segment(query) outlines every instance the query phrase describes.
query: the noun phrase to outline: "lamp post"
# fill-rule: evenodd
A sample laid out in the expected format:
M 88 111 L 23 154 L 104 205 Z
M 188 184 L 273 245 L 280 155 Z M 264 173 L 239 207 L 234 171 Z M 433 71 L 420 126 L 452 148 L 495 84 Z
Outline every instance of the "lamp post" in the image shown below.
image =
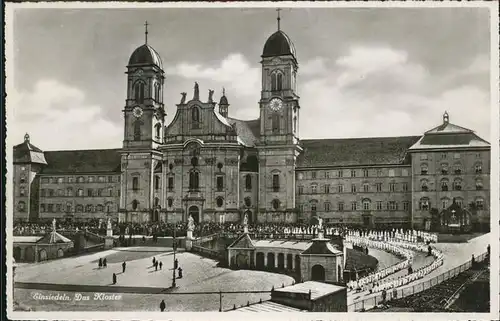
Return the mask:
M 176 228 L 175 221 L 174 219 L 173 238 L 173 273 L 172 288 L 175 288 L 176 286 L 176 269 L 175 265 L 176 255 Z

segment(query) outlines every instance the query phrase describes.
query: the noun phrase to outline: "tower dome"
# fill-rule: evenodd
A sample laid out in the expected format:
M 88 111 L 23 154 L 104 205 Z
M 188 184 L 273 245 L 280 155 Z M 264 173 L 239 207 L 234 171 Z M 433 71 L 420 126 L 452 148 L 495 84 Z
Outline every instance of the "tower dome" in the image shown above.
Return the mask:
M 130 66 L 141 65 L 155 65 L 163 70 L 162 61 L 158 53 L 152 47 L 147 44 L 144 44 L 134 50 L 134 51 L 130 57 L 128 65 Z
M 264 46 L 262 57 L 270 57 L 287 55 L 291 55 L 296 59 L 296 53 L 294 45 L 288 36 L 282 31 L 278 30 L 269 37 L 266 42 Z

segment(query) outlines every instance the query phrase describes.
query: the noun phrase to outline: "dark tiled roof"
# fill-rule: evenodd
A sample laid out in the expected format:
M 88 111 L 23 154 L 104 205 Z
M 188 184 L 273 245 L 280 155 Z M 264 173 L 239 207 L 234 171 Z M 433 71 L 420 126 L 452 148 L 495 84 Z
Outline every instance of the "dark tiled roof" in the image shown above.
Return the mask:
M 328 239 L 323 240 L 325 241 L 319 241 L 313 240 L 313 243 L 304 251 L 300 254 L 307 255 L 315 254 L 330 255 L 337 255 L 341 253 L 341 252 L 335 249 L 332 244 L 330 244 Z
M 136 49 L 132 54 L 129 60 L 128 66 L 137 65 L 155 65 L 162 69 L 162 61 L 159 55 L 150 45 L 144 44 Z
M 121 149 L 104 149 L 102 150 L 83 150 L 61 151 L 53 151 L 45 152 L 45 155 L 48 165 L 43 169 L 42 174 L 82 173 L 97 173 L 114 172 L 116 173 L 121 171 Z
M 420 144 L 429 145 L 468 145 L 474 139 L 473 135 L 467 134 L 466 135 L 460 134 L 445 134 L 443 135 L 425 135 L 422 140 Z
M 296 58 L 296 53 L 295 48 L 292 42 L 288 36 L 282 31 L 278 30 L 269 37 L 266 42 L 264 46 L 262 57 L 270 57 L 286 55 L 292 55 Z
M 358 138 L 338 139 L 301 140 L 301 145 L 304 150 L 298 158 L 297 165 L 299 167 L 345 166 L 368 165 L 395 165 L 403 163 L 405 154 L 409 147 L 416 143 L 421 136 L 405 136 L 401 137 Z
M 345 271 L 360 271 L 368 269 L 375 269 L 378 264 L 378 260 L 376 258 L 353 249 L 347 248 L 346 251 L 347 259 L 346 257 Z
M 245 249 L 251 249 L 255 248 L 252 241 L 247 233 L 244 233 L 238 237 L 228 248 Z
M 254 147 L 257 142 L 260 135 L 260 119 L 250 120 L 240 120 L 232 118 L 227 118 L 228 122 L 236 128 L 236 132 L 238 136 L 246 147 Z
M 27 139 L 22 143 L 13 147 L 13 163 L 38 163 L 45 164 L 45 160 L 43 157 L 43 151 L 29 142 L 29 139 Z

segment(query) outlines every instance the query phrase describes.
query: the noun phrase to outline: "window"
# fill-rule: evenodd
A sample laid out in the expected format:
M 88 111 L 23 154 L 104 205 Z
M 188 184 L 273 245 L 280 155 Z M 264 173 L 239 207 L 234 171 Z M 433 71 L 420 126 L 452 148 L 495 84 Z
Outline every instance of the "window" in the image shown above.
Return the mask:
M 103 196 L 103 190 L 104 189 L 100 188 L 98 189 L 97 190 L 97 196 L 99 197 Z
M 318 172 L 314 171 L 312 172 L 311 173 L 311 179 L 316 179 L 317 175 L 317 173 Z
M 141 139 L 141 131 L 142 121 L 138 120 L 134 121 L 134 141 L 140 141 Z
M 96 207 L 96 211 L 99 212 L 103 212 L 104 207 L 102 206 L 104 205 L 98 204 Z
M 282 73 L 278 71 L 274 71 L 271 75 L 271 91 L 281 91 L 283 87 L 283 77 Z
M 299 209 L 300 213 L 304 213 L 304 204 L 299 204 Z
M 427 175 L 428 173 L 428 168 L 427 164 L 422 164 L 421 167 L 421 175 Z
M 20 212 L 24 212 L 26 210 L 26 206 L 24 201 L 19 201 L 18 204 L 18 209 Z
M 369 184 L 368 183 L 364 183 L 363 186 L 363 191 L 365 192 L 369 192 Z
M 421 183 L 421 190 L 423 191 L 427 191 L 429 190 L 428 185 L 428 181 L 426 180 L 422 180 Z
M 106 212 L 109 213 L 112 211 L 112 203 L 107 203 L 106 206 Z
M 58 189 L 57 192 L 57 196 L 61 197 L 64 196 L 64 190 L 60 189 Z
M 390 192 L 395 192 L 396 190 L 396 183 L 391 183 L 389 184 L 390 190 Z
M 376 209 L 378 210 L 382 210 L 382 201 L 377 201 L 376 204 Z
M 316 214 L 317 210 L 317 202 L 315 201 L 311 201 L 311 212 L 313 215 Z
M 363 175 L 364 177 L 368 177 L 369 175 L 369 171 L 366 169 L 363 170 Z
M 447 179 L 443 179 L 442 181 L 441 179 L 441 190 L 444 191 L 448 191 L 448 181 Z
M 403 210 L 406 212 L 410 211 L 409 210 L 409 203 L 408 201 L 404 201 L 403 204 Z
M 463 205 L 463 199 L 459 198 L 457 198 L 456 197 L 455 202 L 459 207 L 462 207 Z
M 477 198 L 475 202 L 476 204 L 476 208 L 479 210 L 483 210 L 484 208 L 484 200 L 482 198 L 478 198 L 478 200 Z
M 393 211 L 395 211 L 397 209 L 396 206 L 396 202 L 394 201 L 389 201 L 387 205 L 388 205 L 387 208 L 388 206 L 388 210 Z
M 216 200 L 216 206 L 220 208 L 221 207 L 223 206 L 224 199 L 222 198 L 224 197 L 217 197 Z
M 344 191 L 344 185 L 340 184 L 339 186 L 338 184 L 338 193 L 343 193 Z
M 104 176 L 99 176 L 98 179 L 99 184 L 100 183 L 104 183 L 106 181 Z
M 52 213 L 53 211 L 54 213 L 54 204 L 48 204 L 48 212 Z
M 250 174 L 247 174 L 245 177 L 245 188 L 248 192 L 249 191 L 252 189 L 252 178 Z
M 356 185 L 352 184 L 351 187 L 351 191 L 352 193 L 356 193 L 357 191 L 357 189 Z
M 280 129 L 280 115 L 278 114 L 273 114 L 272 117 L 272 132 L 275 133 L 279 133 Z
M 57 183 L 60 184 L 64 183 L 64 178 L 62 177 L 58 177 L 57 179 Z
M 272 182 L 273 190 L 274 192 L 278 192 L 280 189 L 280 185 L 279 174 L 273 174 Z
M 447 154 L 446 153 L 442 153 L 441 155 L 441 159 L 447 159 Z
M 419 203 L 419 206 L 420 210 L 426 211 L 429 210 L 430 206 L 430 203 L 428 198 L 422 198 Z
M 73 189 L 72 187 L 68 187 L 66 190 L 66 196 L 70 196 L 69 197 L 73 196 Z
M 456 175 L 460 175 L 462 172 L 462 168 L 460 164 L 455 164 L 454 167 L 454 172 Z
M 381 169 L 377 169 L 377 175 L 378 177 L 382 177 L 383 175 L 383 171 Z
M 448 175 L 449 168 L 447 163 L 442 163 L 441 166 L 441 171 L 442 175 Z
M 85 210 L 85 211 L 89 213 L 93 212 L 93 206 L 91 205 L 86 205 Z
M 83 205 L 79 204 L 77 205 L 76 206 L 76 212 L 81 213 L 83 212 Z
M 330 192 L 330 185 L 326 184 L 324 186 L 324 192 L 325 194 L 329 194 Z
M 427 154 L 421 154 L 420 157 L 421 160 L 427 160 L 428 158 Z
M 137 200 L 133 200 L 132 203 L 132 209 L 135 210 L 139 207 L 138 206 L 139 202 Z
M 244 202 L 245 206 L 250 207 L 251 205 L 251 198 L 249 197 L 245 197 Z
M 381 192 L 382 190 L 382 183 L 376 183 L 376 190 L 377 192 Z
M 40 191 L 40 195 L 41 197 L 45 197 L 46 195 L 46 190 L 45 189 L 41 189 Z
M 144 101 L 144 91 L 145 93 L 144 87 L 144 83 L 142 82 L 137 82 L 134 88 L 135 101 L 140 104 L 142 104 Z
M 343 177 L 343 171 L 342 170 L 338 170 L 338 177 L 341 178 Z
M 135 190 L 139 190 L 139 177 L 133 177 L 132 180 L 132 189 Z
M 351 171 L 350 174 L 351 172 L 351 177 L 356 177 L 356 170 L 351 170 Z
M 298 186 L 298 193 L 299 195 L 303 194 L 303 186 Z
M 343 212 L 344 210 L 344 204 L 343 202 L 339 202 L 338 205 L 338 210 L 339 212 Z
M 454 190 L 458 190 L 456 191 L 462 190 L 462 183 L 460 179 L 455 179 L 457 180 L 454 180 L 453 184 Z
M 160 188 L 160 180 L 161 182 L 160 176 L 156 175 L 155 174 L 154 181 L 154 186 L 155 190 L 159 190 Z
M 448 198 L 443 198 L 442 200 L 441 198 L 442 208 L 443 209 L 444 209 L 448 208 L 449 200 Z
M 316 184 L 312 184 L 311 187 L 311 192 L 312 194 L 316 194 L 317 192 L 317 186 Z
M 483 183 L 481 179 L 477 179 L 475 183 L 476 189 L 477 190 L 482 190 L 483 188 Z
M 107 196 L 111 196 L 109 197 L 113 196 L 113 187 L 112 189 L 111 187 L 107 189 Z
M 325 179 L 329 179 L 330 177 L 330 172 L 329 171 L 325 171 L 324 174 Z
M 110 183 L 114 182 L 113 181 L 113 176 L 108 176 L 107 178 L 107 182 Z
M 461 155 L 460 157 L 460 153 L 455 153 L 454 155 L 454 159 L 460 159 Z
M 40 212 L 46 212 L 46 204 L 40 204 Z
M 174 189 L 174 177 L 170 176 L 168 178 L 168 190 L 171 191 Z
M 189 189 L 192 190 L 199 190 L 199 173 L 196 171 L 191 171 L 189 175 Z
M 389 169 L 388 176 L 390 177 L 394 177 L 395 175 L 395 170 L 393 169 Z
M 351 201 L 351 209 L 352 211 L 356 211 L 357 209 L 357 202 L 353 201 L 352 203 Z
M 483 164 L 479 163 L 475 165 L 475 173 L 477 174 L 481 174 L 482 172 L 482 165 Z
M 331 204 L 329 202 L 325 202 L 324 204 L 325 212 L 329 212 L 330 210 Z
M 83 189 L 78 189 L 77 192 L 77 196 L 82 197 L 84 196 L 84 192 Z
M 43 184 L 45 184 L 49 183 L 49 179 L 47 178 L 42 178 L 41 180 Z
M 272 207 L 274 210 L 278 210 L 280 206 L 280 201 L 278 199 L 274 199 L 272 202 Z
M 88 189 L 87 191 L 87 195 L 88 197 L 92 197 L 93 195 L 93 190 L 92 189 Z
M 22 187 L 20 189 L 20 196 L 23 197 L 25 196 L 25 189 L 26 188 Z
M 54 195 L 54 190 L 52 189 L 48 189 L 48 193 L 50 197 L 53 197 Z
M 81 176 L 77 178 L 77 182 L 80 183 L 84 183 L 84 178 L 85 177 Z
M 91 183 L 95 182 L 94 181 L 94 177 L 93 176 L 89 176 L 88 178 L 88 182 Z
M 363 210 L 367 211 L 370 210 L 370 204 L 371 204 L 370 200 L 365 199 L 364 201 L 363 199 Z
M 198 107 L 197 106 L 193 106 L 191 110 L 191 115 L 192 127 L 193 129 L 197 129 L 200 128 L 200 112 Z
M 218 192 L 223 191 L 224 187 L 224 180 L 223 176 L 217 176 L 216 179 L 216 187 Z
M 405 192 L 409 191 L 408 190 L 408 183 L 404 182 L 403 184 L 402 182 L 402 190 Z
M 173 205 L 173 199 L 172 198 L 168 198 L 167 203 L 167 205 L 170 209 Z

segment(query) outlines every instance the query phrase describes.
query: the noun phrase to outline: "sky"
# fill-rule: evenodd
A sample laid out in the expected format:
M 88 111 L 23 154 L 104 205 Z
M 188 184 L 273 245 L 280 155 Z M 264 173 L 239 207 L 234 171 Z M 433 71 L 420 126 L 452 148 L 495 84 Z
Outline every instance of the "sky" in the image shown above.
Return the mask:
M 13 16 L 13 30 L 12 49 L 13 72 L 7 79 L 12 85 L 7 102 L 7 112 L 11 115 L 6 132 L 15 144 L 22 143 L 25 133 L 29 133 L 33 144 L 44 150 L 120 148 L 123 140 L 123 110 L 126 94 L 126 65 L 133 50 L 144 43 L 144 21 L 149 23 L 148 43 L 161 55 L 166 75 L 164 99 L 168 123 L 172 120 L 183 91 L 191 98 L 194 81 L 199 82 L 201 99 L 208 99 L 208 89 L 215 90 L 214 98 L 217 102 L 224 86 L 230 104 L 229 117 L 244 119 L 258 119 L 261 82 L 260 56 L 266 39 L 277 30 L 276 10 L 272 8 L 135 8 L 131 9 L 16 9 Z M 442 123 L 442 115 L 446 110 L 450 116 L 450 122 L 473 130 L 490 142 L 490 12 L 485 8 L 284 8 L 281 12 L 281 28 L 295 44 L 299 66 L 297 81 L 301 108 L 300 139 L 419 135 Z

